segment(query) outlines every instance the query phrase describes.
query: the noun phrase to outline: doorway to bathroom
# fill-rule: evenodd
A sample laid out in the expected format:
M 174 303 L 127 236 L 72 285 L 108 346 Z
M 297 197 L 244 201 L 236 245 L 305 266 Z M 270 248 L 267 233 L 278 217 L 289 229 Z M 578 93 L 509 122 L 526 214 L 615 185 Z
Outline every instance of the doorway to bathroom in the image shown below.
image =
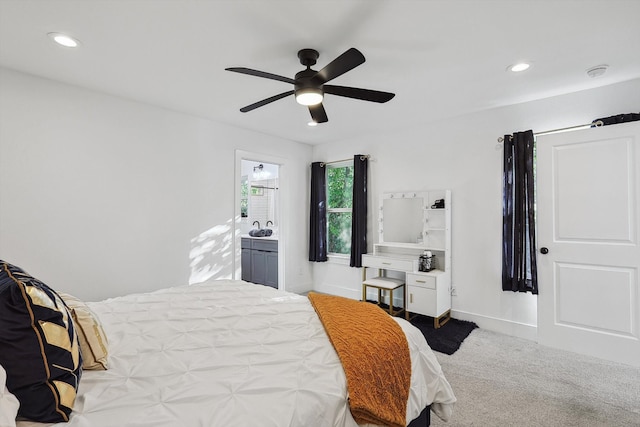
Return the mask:
M 265 162 L 242 160 L 240 207 L 241 211 L 241 234 L 255 234 L 261 237 L 269 237 L 275 230 L 277 233 L 279 210 L 279 165 Z
M 276 288 L 283 289 L 284 250 L 281 238 L 282 207 L 281 176 L 281 164 L 274 158 L 254 153 L 236 152 L 236 179 L 235 252 L 235 278 Z

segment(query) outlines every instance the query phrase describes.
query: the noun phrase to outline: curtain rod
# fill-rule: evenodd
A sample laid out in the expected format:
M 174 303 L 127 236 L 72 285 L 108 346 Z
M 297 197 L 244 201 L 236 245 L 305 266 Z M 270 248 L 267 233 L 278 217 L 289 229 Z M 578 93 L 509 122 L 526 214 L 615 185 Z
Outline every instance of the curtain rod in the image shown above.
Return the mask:
M 321 167 L 323 167 L 328 164 L 338 163 L 352 160 L 352 158 L 347 158 L 349 159 L 344 159 L 331 161 L 327 162 L 322 162 L 320 163 Z M 366 159 L 370 159 L 372 157 L 369 155 L 361 155 L 360 158 L 361 162 L 362 161 Z
M 540 136 L 560 132 L 577 130 L 581 129 L 590 128 L 594 126 L 599 127 L 603 126 L 604 124 L 602 120 L 598 120 L 598 121 L 587 124 L 574 126 L 556 129 L 535 133 L 534 132 L 534 136 Z M 504 142 L 504 137 L 499 137 L 497 142 Z M 513 136 L 509 135 L 510 140 Z

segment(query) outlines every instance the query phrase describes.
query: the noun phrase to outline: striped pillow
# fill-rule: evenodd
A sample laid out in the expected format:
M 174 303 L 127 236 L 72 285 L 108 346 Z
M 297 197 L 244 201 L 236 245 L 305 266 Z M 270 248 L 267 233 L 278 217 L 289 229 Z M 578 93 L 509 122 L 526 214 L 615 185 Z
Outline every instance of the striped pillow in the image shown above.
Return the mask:
M 33 421 L 44 422 L 63 422 L 68 421 L 74 405 L 81 372 L 82 361 L 78 340 L 70 312 L 56 292 L 40 281 L 27 274 L 22 269 L 0 260 L 0 350 L 0 363 L 7 372 L 7 388 L 20 402 L 18 415 Z

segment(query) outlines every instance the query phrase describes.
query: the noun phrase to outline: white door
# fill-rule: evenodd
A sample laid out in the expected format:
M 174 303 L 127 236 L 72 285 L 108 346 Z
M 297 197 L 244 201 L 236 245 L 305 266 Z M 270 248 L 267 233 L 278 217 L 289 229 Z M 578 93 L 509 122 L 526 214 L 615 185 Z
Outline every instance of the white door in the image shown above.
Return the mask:
M 540 344 L 632 365 L 640 366 L 640 297 L 639 284 L 640 252 L 638 238 L 640 219 L 640 121 L 603 127 L 537 137 L 537 180 L 538 258 L 538 340 Z

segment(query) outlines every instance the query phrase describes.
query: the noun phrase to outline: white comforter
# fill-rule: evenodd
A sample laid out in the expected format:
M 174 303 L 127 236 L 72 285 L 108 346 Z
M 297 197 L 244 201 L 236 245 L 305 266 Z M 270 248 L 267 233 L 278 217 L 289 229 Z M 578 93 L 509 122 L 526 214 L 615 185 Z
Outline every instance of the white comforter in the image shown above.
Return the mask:
M 59 426 L 79 427 L 136 426 L 170 427 L 187 426 L 262 426 L 285 427 L 357 426 L 349 411 L 345 375 L 338 358 L 313 308 L 306 297 L 240 281 L 211 281 L 200 284 L 171 288 L 145 294 L 136 294 L 88 304 L 101 320 L 109 341 L 109 371 L 84 371 L 74 410 L 69 422 Z M 403 319 L 396 319 L 406 333 L 411 351 L 412 369 L 411 390 L 407 411 L 407 422 L 418 416 L 422 408 L 429 404 L 439 417 L 448 420 L 455 398 L 436 359 L 420 332 Z M 33 423 L 19 422 L 17 426 L 27 426 Z

